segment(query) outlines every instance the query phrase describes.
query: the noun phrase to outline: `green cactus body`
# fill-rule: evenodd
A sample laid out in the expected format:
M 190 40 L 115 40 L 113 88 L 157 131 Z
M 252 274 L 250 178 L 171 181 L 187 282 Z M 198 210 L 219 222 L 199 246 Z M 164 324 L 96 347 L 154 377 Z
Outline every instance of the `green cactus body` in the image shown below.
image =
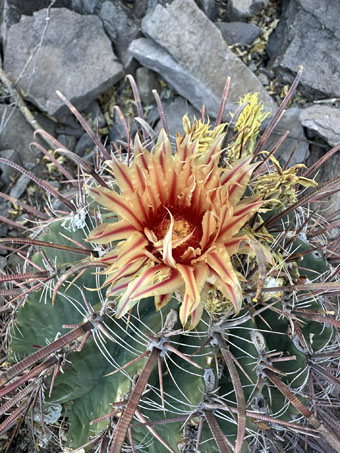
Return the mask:
M 318 238 L 311 240 L 304 234 L 284 237 L 280 246 L 274 250 L 286 227 L 295 228 L 293 214 L 285 215 L 284 208 L 295 202 L 297 185 L 314 186 L 314 181 L 296 176 L 299 167 L 283 170 L 272 157 L 273 169 L 257 173 L 268 153 L 253 154 L 260 123 L 265 117 L 255 95 L 248 97 L 247 115 L 241 115 L 236 130 L 242 132 L 248 117 L 254 119 L 252 133 L 227 145 L 228 156 L 220 167 L 225 124 L 212 128 L 208 122 L 183 120 L 185 134 L 177 139 L 176 153 L 172 152 L 170 141 L 163 131 L 151 152 L 137 137 L 134 143 L 134 160 L 128 165 L 114 159 L 105 163 L 110 175 L 103 177 L 91 170 L 86 177 L 86 208 L 64 218 L 51 220 L 36 238 L 53 246 L 43 247 L 30 258 L 37 267 L 51 270 L 51 276 L 38 291 L 32 291 L 17 312 L 10 330 L 12 364 L 30 355 L 78 325 L 87 325 L 87 331 L 57 351 L 62 371 L 45 379 L 45 407 L 62 403 L 64 417 L 69 421 L 68 446 L 78 448 L 105 432 L 100 439 L 109 439 L 111 452 L 136 450 L 151 453 L 198 451 L 204 453 L 234 449 L 239 453 L 248 451 L 263 423 L 276 427 L 309 415 L 309 400 L 304 392 L 310 377 L 313 357 L 332 342 L 337 321 L 322 318 L 327 309 L 323 296 L 308 289 L 309 284 L 323 283 L 332 270 L 325 256 L 315 250 Z M 267 227 L 271 219 L 280 216 L 280 208 L 283 213 L 272 229 Z

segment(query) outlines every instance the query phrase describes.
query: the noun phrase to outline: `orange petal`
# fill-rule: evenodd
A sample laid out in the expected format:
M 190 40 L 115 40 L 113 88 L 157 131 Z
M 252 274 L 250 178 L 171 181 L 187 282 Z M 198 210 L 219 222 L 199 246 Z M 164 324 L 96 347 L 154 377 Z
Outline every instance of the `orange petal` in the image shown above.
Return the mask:
M 247 235 L 243 235 L 243 236 L 234 237 L 228 240 L 223 244 L 229 256 L 231 256 L 239 252 L 239 248 L 241 243 L 244 242 L 249 243 L 250 239 Z
M 194 270 L 193 266 L 191 266 L 183 264 L 177 264 L 176 267 L 177 269 L 180 273 L 185 284 L 185 290 L 186 294 L 194 300 L 196 300 L 200 298 L 200 294 L 199 294 L 195 279 Z
M 205 151 L 205 152 L 200 155 L 198 159 L 198 162 L 203 164 L 206 165 L 216 156 L 220 153 L 221 148 L 225 135 L 226 134 L 221 134 L 216 138 L 214 142 L 209 145 L 208 146 Z
M 138 211 L 135 206 L 131 207 L 128 202 L 114 191 L 103 187 L 97 188 L 92 188 L 88 187 L 87 189 L 90 194 L 95 198 L 98 203 L 120 216 L 134 226 L 140 231 L 142 231 L 144 227 L 143 220 L 138 215 Z
M 231 182 L 233 180 L 238 177 L 241 172 L 243 172 L 244 168 L 248 168 L 253 156 L 249 156 L 244 159 L 240 160 L 239 160 L 235 162 L 233 167 L 229 169 L 225 170 L 221 178 L 221 184 L 224 185 Z
M 144 235 L 138 232 L 134 232 L 131 236 L 120 245 L 118 255 L 116 262 L 117 267 L 135 259 L 136 257 L 141 255 L 148 244 L 148 242 Z
M 185 292 L 181 306 L 179 315 L 183 326 L 187 323 L 188 318 L 193 311 L 197 308 L 200 302 L 200 293 L 206 281 L 207 276 L 209 271 L 207 266 L 203 263 L 199 263 L 194 267 L 186 265 L 177 264 L 177 268 L 180 272 L 183 279 L 185 283 Z
M 93 242 L 99 244 L 106 244 L 117 240 L 126 239 L 131 234 L 136 231 L 135 227 L 125 220 L 123 220 L 113 223 L 104 223 L 93 229 L 86 240 L 89 242 Z
M 169 276 L 165 277 L 165 279 L 147 287 L 134 292 L 134 297 L 139 299 L 152 296 L 157 296 L 161 295 L 168 294 L 172 295 L 173 292 L 180 288 L 183 284 L 183 280 L 180 275 L 176 270 L 172 270 Z
M 110 272 L 105 282 L 104 281 L 104 286 L 115 283 L 117 281 L 123 277 L 124 277 L 136 274 L 146 262 L 147 260 L 144 256 L 140 256 L 142 257 L 139 257 L 133 261 L 127 263 L 114 271 Z
M 147 286 L 153 281 L 156 276 L 161 276 L 169 272 L 169 267 L 162 265 L 157 265 L 147 269 L 137 278 L 131 282 L 128 286 L 126 291 L 119 301 L 117 308 L 116 317 L 120 318 L 130 310 L 138 301 L 134 296 L 135 293 L 142 288 Z
M 214 284 L 220 292 L 221 291 L 225 298 L 231 301 L 233 305 L 236 315 L 240 311 L 242 304 L 243 299 L 241 287 L 238 280 L 236 280 L 231 284 L 226 283 L 215 271 L 211 271 L 210 275 L 215 277 L 213 285 Z
M 188 318 L 191 312 L 193 311 L 192 308 L 194 304 L 194 301 L 186 292 L 180 307 L 179 313 L 179 317 L 182 324 L 184 326 L 186 325 Z
M 114 159 L 111 163 L 111 167 L 113 171 L 119 187 L 122 193 L 128 192 L 132 193 L 135 189 L 132 181 L 132 174 L 135 173 L 133 167 L 129 167 L 128 165 L 121 163 L 115 160 Z
M 192 311 L 191 316 L 190 323 L 188 327 L 187 326 L 188 330 L 191 330 L 195 328 L 198 324 L 202 316 L 205 304 L 205 302 L 203 301 L 201 301 L 195 310 Z
M 218 247 L 217 250 L 209 252 L 206 257 L 206 261 L 210 268 L 214 270 L 221 278 L 222 280 L 231 285 L 238 283 L 238 280 L 234 270 L 231 262 L 230 257 L 224 247 Z
M 221 224 L 221 228 L 218 235 L 218 239 L 225 241 L 232 237 L 235 234 L 239 232 L 239 231 L 244 225 L 253 215 L 258 208 L 263 204 L 263 201 L 258 201 L 251 203 L 247 204 L 246 202 L 235 210 L 231 219 L 230 218 L 225 220 L 224 224 Z
M 117 296 L 123 293 L 126 289 L 128 285 L 134 277 L 133 276 L 129 276 L 131 277 L 122 278 L 117 282 L 114 284 L 107 290 L 106 295 L 108 297 Z
M 207 245 L 212 234 L 215 233 L 217 224 L 216 217 L 216 215 L 211 211 L 206 211 L 204 215 L 202 221 L 202 238 L 200 242 L 201 249 L 204 249 Z

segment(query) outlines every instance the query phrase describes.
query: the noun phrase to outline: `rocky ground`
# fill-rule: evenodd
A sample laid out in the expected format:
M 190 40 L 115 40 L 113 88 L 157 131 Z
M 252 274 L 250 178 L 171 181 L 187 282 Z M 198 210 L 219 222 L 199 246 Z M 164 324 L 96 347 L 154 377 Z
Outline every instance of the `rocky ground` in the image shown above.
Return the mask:
M 95 146 L 55 92 L 60 91 L 76 106 L 109 148 L 112 141 L 120 140 L 124 135 L 118 112 L 112 108 L 117 104 L 135 128 L 132 118 L 136 115 L 131 88 L 125 76 L 130 73 L 136 78 L 144 108 L 144 114 L 152 126 L 159 130 L 159 116 L 152 90 L 156 89 L 160 93 L 171 136 L 181 127 L 181 117 L 186 112 L 197 117 L 203 103 L 211 119 L 216 117 L 227 75 L 232 79 L 225 116 L 228 121 L 229 112 L 246 92 L 259 92 L 266 110 L 274 113 L 296 74 L 296 67 L 303 64 L 304 72 L 297 94 L 267 146 L 269 150 L 285 131 L 291 132 L 276 154 L 285 163 L 296 145 L 297 149 L 290 163 L 304 162 L 313 163 L 340 140 L 340 34 L 338 26 L 340 3 L 335 1 L 303 0 L 167 0 L 4 0 L 0 13 L 1 71 L 0 82 L 0 156 L 22 166 L 62 191 L 69 189 L 57 167 L 59 163 L 67 169 L 71 165 L 58 155 L 57 164 L 46 160 L 39 146 L 33 144 L 33 127 L 42 127 L 66 147 L 85 159 L 93 159 Z M 8 235 L 17 236 L 30 227 L 25 218 L 25 211 L 16 201 L 22 200 L 30 206 L 42 206 L 46 201 L 31 179 L 0 162 L 0 237 Z M 318 179 L 327 180 L 339 173 L 340 159 L 336 154 L 321 168 Z M 8 255 L 8 250 L 0 247 L 0 274 L 7 264 L 13 270 L 17 264 L 14 256 Z M 336 193 L 330 196 L 332 212 L 340 209 L 340 196 Z M 49 147 L 40 138 L 38 144 Z M 24 101 L 18 101 L 17 92 Z

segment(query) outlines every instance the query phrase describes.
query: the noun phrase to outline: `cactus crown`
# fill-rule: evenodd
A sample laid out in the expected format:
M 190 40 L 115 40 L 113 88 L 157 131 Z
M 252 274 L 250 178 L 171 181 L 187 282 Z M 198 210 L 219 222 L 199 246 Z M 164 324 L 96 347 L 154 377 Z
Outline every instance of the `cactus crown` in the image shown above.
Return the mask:
M 78 196 L 70 200 L 58 192 L 52 192 L 69 211 L 56 207 L 39 222 L 39 234 L 33 234 L 27 239 L 3 238 L 0 242 L 36 247 L 25 254 L 25 273 L 9 275 L 6 281 L 26 281 L 19 308 L 10 326 L 10 351 L 8 367 L 0 377 L 2 396 L 17 392 L 4 405 L 6 413 L 16 406 L 0 426 L 3 433 L 31 406 L 35 404 L 34 418 L 53 434 L 60 414 L 68 423 L 68 445 L 75 448 L 85 445 L 100 445 L 101 451 L 163 451 L 240 452 L 249 449 L 276 448 L 282 439 L 294 448 L 294 442 L 310 442 L 309 434 L 323 437 L 334 450 L 339 447 L 335 416 L 327 410 L 315 411 L 316 400 L 328 401 L 320 389 L 316 397 L 316 381 L 331 391 L 339 382 L 334 374 L 337 342 L 335 332 L 339 325 L 331 294 L 338 290 L 336 259 L 337 240 L 329 243 L 327 222 L 307 205 L 339 181 L 335 180 L 320 187 L 310 178 L 311 172 L 302 165 L 286 168 L 263 146 L 295 89 L 295 83 L 263 135 L 259 138 L 261 123 L 267 116 L 256 94 L 245 96 L 230 123 L 212 125 L 203 117 L 191 122 L 186 115 L 183 119 L 184 134 L 177 134 L 174 144 L 163 129 L 154 145 L 145 124 L 133 140 L 128 134 L 125 146 L 109 154 L 94 135 L 99 154 L 96 168 L 66 149 L 58 150 L 79 165 L 81 171 Z M 11 301 L 17 297 L 14 286 L 4 290 Z M 72 109 L 87 130 L 86 123 L 72 105 Z M 41 442 L 43 431 L 36 427 Z M 40 179 L 39 184 L 51 191 Z M 311 187 L 306 196 L 301 192 Z

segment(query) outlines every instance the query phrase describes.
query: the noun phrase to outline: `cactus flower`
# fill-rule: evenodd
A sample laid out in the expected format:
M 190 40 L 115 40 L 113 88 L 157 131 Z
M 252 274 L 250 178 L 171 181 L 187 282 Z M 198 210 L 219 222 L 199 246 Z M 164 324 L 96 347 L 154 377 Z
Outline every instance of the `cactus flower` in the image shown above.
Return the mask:
M 224 134 L 212 134 L 208 140 L 189 132 L 176 139 L 176 150 L 173 154 L 169 138 L 162 131 L 154 148 L 150 151 L 143 147 L 137 136 L 134 145 L 134 158 L 131 166 L 113 159 L 108 163 L 119 187 L 119 191 L 101 187 L 89 187 L 88 191 L 99 204 L 119 217 L 117 222 L 99 224 L 86 239 L 94 244 L 114 244 L 99 260 L 109 266 L 103 271 L 107 276 L 108 296 L 119 296 L 116 314 L 118 318 L 123 316 L 141 299 L 154 295 L 156 310 L 165 305 L 176 290 L 180 294 L 181 304 L 179 312 L 182 324 L 193 328 L 201 318 L 205 302 L 202 296 L 203 290 L 213 288 L 219 291 L 227 301 L 231 302 L 235 313 L 240 311 L 242 300 L 241 286 L 230 257 L 237 252 L 241 243 L 249 238 L 239 232 L 262 203 L 259 196 L 243 197 L 254 167 L 250 156 L 237 160 L 225 169 L 218 166 Z M 201 135 L 206 133 L 204 126 Z

